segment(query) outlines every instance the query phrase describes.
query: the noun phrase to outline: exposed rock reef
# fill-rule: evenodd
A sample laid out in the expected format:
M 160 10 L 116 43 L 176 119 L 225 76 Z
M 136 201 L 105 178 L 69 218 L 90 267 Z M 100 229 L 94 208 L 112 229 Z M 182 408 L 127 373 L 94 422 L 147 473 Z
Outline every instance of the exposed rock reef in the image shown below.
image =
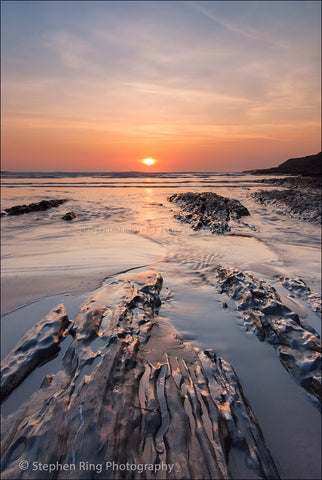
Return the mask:
M 298 189 L 302 192 L 310 191 L 314 190 L 316 194 L 321 193 L 322 179 L 320 176 L 311 177 L 305 176 L 306 177 L 300 176 L 285 176 L 287 177 L 273 178 L 264 178 L 257 181 L 260 183 L 271 184 L 291 189 Z
M 69 212 L 68 212 L 61 218 L 64 220 L 68 221 L 72 220 L 77 217 L 77 214 L 73 211 Z
M 244 322 L 246 327 L 253 330 L 261 341 L 266 341 L 274 345 L 284 366 L 308 393 L 312 395 L 321 403 L 321 339 L 314 329 L 282 303 L 279 296 L 273 287 L 262 280 L 257 279 L 248 273 L 244 273 L 234 268 L 218 267 L 217 272 L 217 280 L 221 290 L 235 300 L 237 309 L 244 312 Z
M 280 276 L 281 283 L 290 293 L 291 298 L 296 296 L 309 303 L 313 311 L 321 313 L 321 295 L 316 292 L 312 291 L 306 284 L 302 278 L 298 277 L 292 278 L 284 276 Z
M 27 332 L 22 339 L 10 353 L 1 363 L 1 402 L 37 367 L 50 359 L 57 354 L 60 349 L 60 344 L 67 334 L 67 329 L 70 322 L 66 313 L 63 305 L 59 305 L 54 309 L 43 319 Z
M 73 339 L 64 357 L 62 370 L 51 376 L 47 376 L 40 389 L 16 412 L 3 420 L 2 431 L 2 479 L 44 479 L 44 472 L 33 468 L 34 460 L 54 466 L 51 474 L 45 474 L 46 478 L 99 479 L 137 478 L 198 479 L 261 478 L 278 479 L 279 475 L 265 443 L 260 429 L 231 366 L 211 350 L 202 352 L 181 341 L 168 319 L 158 316 L 162 278 L 155 272 L 146 272 L 113 283 L 103 288 L 85 303 L 78 314 L 70 331 Z M 101 465 L 103 470 L 89 471 L 82 467 L 80 462 Z M 55 467 L 56 463 L 76 466 L 66 471 Z M 22 460 L 30 462 L 26 470 L 18 469 Z M 138 465 L 153 465 L 153 470 L 139 470 Z M 113 463 L 125 466 L 121 471 L 112 467 Z M 129 470 L 125 465 L 137 465 Z
M 5 209 L 4 214 L 11 215 L 19 215 L 27 213 L 39 211 L 43 211 L 60 206 L 62 204 L 68 201 L 68 199 L 53 199 L 51 200 L 43 200 L 37 203 L 33 203 L 26 205 L 18 205 Z
M 292 158 L 287 160 L 281 164 L 277 167 L 265 169 L 250 170 L 252 174 L 285 174 L 308 175 L 321 175 L 322 168 L 321 156 L 321 152 L 315 155 L 309 155 L 304 157 Z
M 175 194 L 168 197 L 168 201 L 180 205 L 180 210 L 173 216 L 184 223 L 189 223 L 195 231 L 203 227 L 208 227 L 212 233 L 222 233 L 229 232 L 231 228 L 229 224 L 230 220 L 237 220 L 244 216 L 249 215 L 249 211 L 237 200 L 231 199 L 209 192 L 198 193 L 186 192 L 188 193 Z
M 260 203 L 283 215 L 287 215 L 298 219 L 304 221 L 321 224 L 321 183 L 320 179 L 313 179 L 311 182 L 310 179 L 295 177 L 296 178 L 276 179 L 272 179 L 267 183 L 272 183 L 290 188 L 279 190 L 275 189 L 271 190 L 260 190 L 251 194 L 251 197 Z

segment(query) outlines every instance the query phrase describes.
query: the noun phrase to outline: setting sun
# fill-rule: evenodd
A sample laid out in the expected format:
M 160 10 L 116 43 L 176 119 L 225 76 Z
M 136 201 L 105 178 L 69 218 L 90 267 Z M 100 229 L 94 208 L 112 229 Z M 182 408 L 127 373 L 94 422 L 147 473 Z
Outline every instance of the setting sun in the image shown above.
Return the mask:
M 156 161 L 152 158 L 146 158 L 142 160 L 142 163 L 146 165 L 147 166 L 152 166 L 155 162 Z

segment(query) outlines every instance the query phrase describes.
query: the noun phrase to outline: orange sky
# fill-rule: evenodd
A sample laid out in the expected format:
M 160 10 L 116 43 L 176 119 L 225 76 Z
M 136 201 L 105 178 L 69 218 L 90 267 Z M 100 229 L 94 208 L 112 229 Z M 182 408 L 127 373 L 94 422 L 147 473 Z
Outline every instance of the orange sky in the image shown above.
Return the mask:
M 31 171 L 122 171 L 126 170 L 159 171 L 230 171 L 273 166 L 293 157 L 317 153 L 321 148 L 320 104 L 320 2 L 165 2 L 115 2 L 41 2 L 2 2 L 2 170 Z M 152 156 L 157 162 L 151 167 L 142 166 L 141 159 Z

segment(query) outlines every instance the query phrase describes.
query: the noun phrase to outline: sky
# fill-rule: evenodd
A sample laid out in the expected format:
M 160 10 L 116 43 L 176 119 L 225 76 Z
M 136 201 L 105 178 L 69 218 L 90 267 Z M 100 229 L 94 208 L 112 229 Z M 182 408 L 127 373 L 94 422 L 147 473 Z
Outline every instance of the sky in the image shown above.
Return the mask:
M 321 1 L 168 1 L 164 0 L 152 1 L 5 1 L 1 3 L 1 94 L 1 170 L 19 171 L 237 171 L 275 166 L 290 158 L 314 154 L 321 150 Z M 156 160 L 153 166 L 144 166 L 141 162 L 146 156 Z

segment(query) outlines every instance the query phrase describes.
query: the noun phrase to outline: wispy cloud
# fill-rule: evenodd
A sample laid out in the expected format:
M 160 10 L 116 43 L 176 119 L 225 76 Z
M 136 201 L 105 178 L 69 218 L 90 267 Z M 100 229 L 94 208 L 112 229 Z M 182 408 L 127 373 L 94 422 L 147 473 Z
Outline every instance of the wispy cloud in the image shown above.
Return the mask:
M 318 26 L 302 20 L 296 9 L 296 2 L 282 2 L 285 10 L 273 23 L 276 2 L 257 2 L 133 2 L 130 13 L 121 2 L 95 2 L 95 8 L 90 7 L 90 2 L 79 3 L 76 10 L 71 1 L 67 7 L 60 1 L 51 10 L 57 16 L 46 16 L 45 1 L 41 10 L 44 15 L 35 27 L 35 33 L 27 38 L 23 29 L 17 29 L 18 10 L 11 18 L 3 40 L 3 117 L 13 133 L 15 125 L 27 130 L 32 142 L 32 131 L 52 132 L 67 137 L 69 131 L 73 135 L 97 135 L 106 147 L 106 142 L 125 145 L 127 140 L 144 144 L 156 142 L 166 144 L 200 142 L 200 148 L 215 141 L 270 139 L 281 138 L 278 130 L 287 136 L 287 132 L 297 132 L 301 124 L 307 136 L 310 128 L 315 131 L 320 119 L 320 67 L 319 46 L 316 42 Z M 29 17 L 28 29 L 32 31 L 33 17 Z M 64 17 L 67 10 L 69 18 Z
M 241 22 L 237 23 L 217 14 L 210 10 L 210 8 L 205 5 L 204 2 L 196 1 L 191 1 L 187 2 L 194 10 L 202 14 L 216 23 L 231 32 L 237 33 L 237 34 L 252 40 L 258 41 L 259 40 L 264 40 L 270 43 L 273 41 L 265 35 L 261 31 L 251 27 L 243 25 Z

